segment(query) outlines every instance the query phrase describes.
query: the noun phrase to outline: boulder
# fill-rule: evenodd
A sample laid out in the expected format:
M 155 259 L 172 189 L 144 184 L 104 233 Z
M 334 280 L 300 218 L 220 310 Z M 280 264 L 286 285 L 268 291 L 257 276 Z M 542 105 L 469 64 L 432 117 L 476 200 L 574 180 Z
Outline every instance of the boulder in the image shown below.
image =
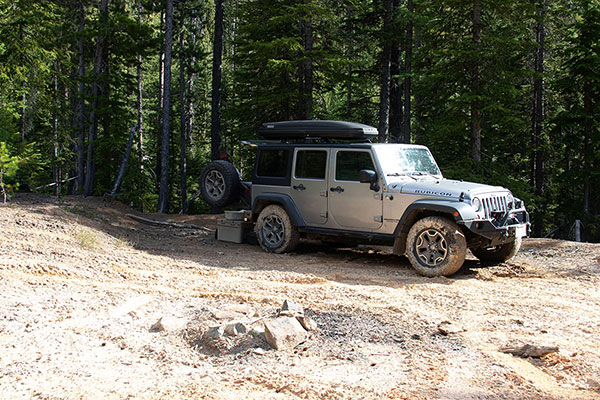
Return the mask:
M 264 323 L 266 341 L 274 348 L 278 350 L 285 350 L 292 349 L 307 339 L 307 332 L 296 318 L 284 316 L 268 322 Z

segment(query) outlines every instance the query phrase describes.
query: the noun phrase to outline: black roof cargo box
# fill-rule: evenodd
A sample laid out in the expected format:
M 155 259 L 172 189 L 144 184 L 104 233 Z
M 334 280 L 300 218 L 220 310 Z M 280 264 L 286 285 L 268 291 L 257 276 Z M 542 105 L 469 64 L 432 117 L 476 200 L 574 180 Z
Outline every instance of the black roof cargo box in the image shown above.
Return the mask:
M 378 136 L 378 132 L 376 128 L 364 124 L 342 121 L 320 120 L 298 120 L 296 121 L 285 121 L 264 123 L 260 129 L 260 134 L 266 139 L 300 139 L 309 137 L 316 138 L 343 139 L 349 140 L 368 139 Z

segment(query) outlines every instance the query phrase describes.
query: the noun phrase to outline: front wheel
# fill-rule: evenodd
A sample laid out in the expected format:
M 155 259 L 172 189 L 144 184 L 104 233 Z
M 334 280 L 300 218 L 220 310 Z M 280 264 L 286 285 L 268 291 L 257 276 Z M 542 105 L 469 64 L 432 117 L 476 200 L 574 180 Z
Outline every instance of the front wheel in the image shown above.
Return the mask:
M 406 255 L 413 267 L 421 274 L 427 276 L 448 276 L 453 274 L 459 270 L 463 264 L 465 259 L 467 248 L 465 237 L 456 223 L 444 217 L 433 216 L 423 218 L 417 221 L 409 230 L 407 238 Z
M 520 249 L 522 238 L 518 237 L 512 242 L 492 247 L 486 248 L 483 247 L 471 249 L 472 253 L 480 260 L 484 262 L 502 262 L 506 261 L 516 255 Z
M 269 205 L 260 212 L 256 225 L 255 230 L 259 244 L 265 251 L 273 253 L 281 253 L 293 250 L 299 242 L 299 233 L 297 229 L 292 223 L 286 211 L 280 205 Z

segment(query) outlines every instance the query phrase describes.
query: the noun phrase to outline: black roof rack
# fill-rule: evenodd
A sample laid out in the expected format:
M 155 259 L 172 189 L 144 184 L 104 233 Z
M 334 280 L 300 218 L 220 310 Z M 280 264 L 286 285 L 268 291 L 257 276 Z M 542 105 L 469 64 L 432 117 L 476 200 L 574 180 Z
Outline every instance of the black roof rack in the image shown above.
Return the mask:
M 320 120 L 299 120 L 295 121 L 284 121 L 263 123 L 259 133 L 266 139 L 298 139 L 317 138 L 328 139 L 351 140 L 368 140 L 377 136 L 378 132 L 376 128 L 364 124 L 342 121 Z

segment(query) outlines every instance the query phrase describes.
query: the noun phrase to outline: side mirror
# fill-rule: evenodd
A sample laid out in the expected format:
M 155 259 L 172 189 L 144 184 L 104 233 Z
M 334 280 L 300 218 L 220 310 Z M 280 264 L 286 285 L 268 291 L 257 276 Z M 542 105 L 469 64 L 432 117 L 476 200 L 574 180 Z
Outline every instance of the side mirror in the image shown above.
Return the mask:
M 363 169 L 365 170 L 360 170 L 359 175 L 359 181 L 362 183 L 370 183 L 370 189 L 377 192 L 380 188 L 377 181 L 378 179 L 377 174 L 375 171 L 371 170 Z

